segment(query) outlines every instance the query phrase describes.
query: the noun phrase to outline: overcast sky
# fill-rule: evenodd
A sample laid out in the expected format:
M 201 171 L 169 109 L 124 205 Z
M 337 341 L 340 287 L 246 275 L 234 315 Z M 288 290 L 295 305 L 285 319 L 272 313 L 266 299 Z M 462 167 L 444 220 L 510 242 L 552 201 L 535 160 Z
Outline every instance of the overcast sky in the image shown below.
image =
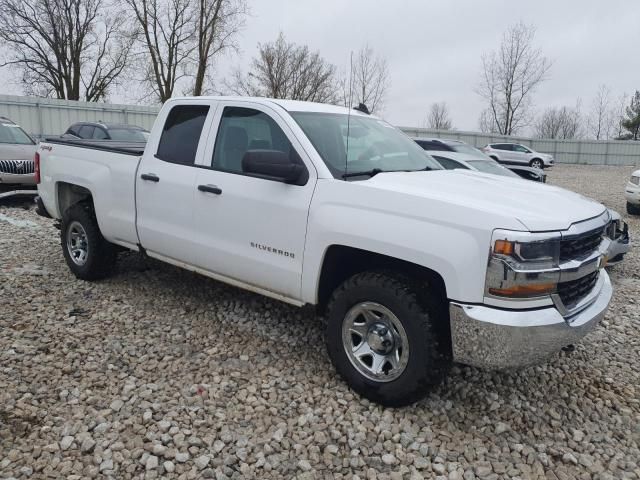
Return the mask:
M 239 37 L 240 54 L 220 60 L 217 66 L 221 77 L 233 67 L 246 65 L 255 53 L 257 43 L 272 41 L 281 30 L 290 41 L 307 44 L 341 69 L 347 68 L 350 54 L 366 43 L 388 60 L 391 84 L 382 116 L 396 125 L 422 126 L 431 102 L 444 101 L 449 105 L 455 128 L 462 130 L 476 130 L 483 101 L 475 92 L 481 67 L 481 54 L 498 47 L 503 31 L 518 20 L 537 26 L 536 42 L 553 63 L 549 78 L 535 94 L 534 102 L 538 111 L 550 106 L 574 105 L 578 98 L 582 98 L 582 110 L 587 111 L 599 84 L 607 84 L 616 96 L 640 88 L 640 0 L 540 0 L 527 2 L 516 0 L 248 0 L 252 13 Z M 17 93 L 14 87 L 9 87 L 4 93 Z M 6 78 L 6 72 L 1 72 L 0 79 Z

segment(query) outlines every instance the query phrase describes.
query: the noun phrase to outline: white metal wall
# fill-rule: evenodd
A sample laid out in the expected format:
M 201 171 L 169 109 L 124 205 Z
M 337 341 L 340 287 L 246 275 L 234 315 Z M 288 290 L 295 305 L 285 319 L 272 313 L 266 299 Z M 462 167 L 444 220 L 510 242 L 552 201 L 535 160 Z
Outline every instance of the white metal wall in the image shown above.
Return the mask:
M 408 127 L 400 127 L 404 132 L 413 137 L 440 138 L 448 138 L 460 140 L 477 147 L 483 147 L 489 143 L 508 142 L 520 143 L 526 145 L 539 152 L 553 154 L 557 163 L 605 165 L 629 165 L 640 166 L 640 142 L 628 141 L 563 140 L 543 139 L 532 139 L 524 137 L 506 136 L 469 132 L 451 131 L 442 131 Z
M 84 121 L 98 121 L 133 124 L 150 130 L 160 107 L 150 106 L 140 106 L 84 102 L 20 96 L 0 95 L 0 116 L 5 116 L 22 126 L 26 131 L 38 138 L 50 135 L 61 135 L 73 122 Z
M 134 124 L 150 130 L 159 110 L 160 106 L 145 106 L 110 104 L 4 95 L 0 95 L 0 116 L 6 116 L 22 126 L 27 131 L 36 137 L 61 134 L 73 123 L 79 121 L 98 121 Z M 558 140 L 542 140 L 523 137 L 512 137 L 471 132 L 451 131 L 440 131 L 409 127 L 399 127 L 412 137 L 437 137 L 458 139 L 480 148 L 488 143 L 505 142 L 518 142 L 529 146 L 538 151 L 553 154 L 558 163 L 567 163 L 605 165 L 631 165 L 640 166 L 640 142 L 624 141 Z

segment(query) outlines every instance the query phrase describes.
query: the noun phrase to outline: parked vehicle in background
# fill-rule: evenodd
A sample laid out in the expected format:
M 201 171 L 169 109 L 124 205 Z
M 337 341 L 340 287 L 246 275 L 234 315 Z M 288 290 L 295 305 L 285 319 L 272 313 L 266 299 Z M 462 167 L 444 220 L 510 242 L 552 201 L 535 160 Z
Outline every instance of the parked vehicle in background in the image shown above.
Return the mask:
M 80 279 L 92 280 L 108 276 L 114 267 L 119 246 L 297 306 L 314 305 L 326 318 L 325 345 L 336 369 L 355 391 L 375 402 L 397 406 L 415 402 L 444 377 L 452 361 L 489 368 L 511 368 L 542 362 L 569 344 L 574 344 L 602 320 L 612 296 L 611 283 L 603 265 L 608 243 L 609 211 L 601 204 L 560 188 L 521 180 L 461 170 L 446 171 L 402 132 L 380 119 L 346 108 L 316 103 L 244 97 L 199 97 L 167 100 L 160 111 L 146 146 L 124 148 L 56 138 L 41 143 L 36 159 L 42 173 L 38 188 L 44 210 L 61 222 L 61 247 L 68 267 Z
M 630 179 L 625 189 L 626 207 L 628 213 L 634 215 L 640 215 L 640 170 L 635 170 L 632 174 Z
M 473 155 L 479 155 L 483 157 L 486 155 L 481 150 L 462 141 L 442 138 L 414 138 L 413 140 L 425 150 L 428 151 L 447 151 L 463 153 Z
M 481 149 L 484 153 L 500 163 L 511 164 L 522 164 L 541 169 L 545 168 L 552 167 L 554 163 L 554 159 L 552 155 L 534 151 L 530 148 L 520 144 L 510 143 L 490 143 Z
M 36 178 L 34 172 L 34 155 L 36 151 L 36 142 L 18 125 L 6 117 L 0 117 L 0 186 L 4 192 L 7 188 L 12 188 L 26 186 L 34 186 L 36 183 Z
M 612 266 L 618 264 L 623 261 L 624 255 L 630 250 L 631 246 L 627 223 L 623 221 L 619 213 L 609 208 L 611 222 L 607 230 L 607 235 L 611 241 L 607 254 L 607 266 Z
M 539 182 L 546 183 L 547 179 L 547 173 L 543 170 L 538 168 L 525 166 L 515 165 L 503 165 L 507 168 L 516 174 L 525 179 Z
M 70 126 L 62 137 L 66 138 L 104 140 L 106 141 L 110 140 L 122 142 L 146 142 L 150 133 L 141 127 L 133 125 L 109 123 L 97 122 L 79 122 Z
M 414 138 L 414 141 L 433 156 L 443 152 L 455 152 L 470 155 L 477 160 L 482 159 L 488 160 L 494 163 L 496 162 L 480 150 L 462 141 L 436 138 Z M 524 166 L 507 165 L 503 167 L 512 171 L 517 175 L 526 179 L 546 183 L 546 174 L 541 169 Z M 493 165 L 482 164 L 489 168 L 496 170 Z M 498 170 L 494 173 L 504 174 L 503 170 Z M 468 165 L 465 165 L 469 168 L 475 170 Z
M 520 178 L 518 175 L 491 159 L 487 158 L 482 158 L 478 155 L 471 155 L 463 153 L 453 152 L 441 151 L 439 152 L 429 152 L 432 157 L 445 169 L 450 170 L 460 169 L 465 170 L 470 170 L 497 175 L 513 178 Z

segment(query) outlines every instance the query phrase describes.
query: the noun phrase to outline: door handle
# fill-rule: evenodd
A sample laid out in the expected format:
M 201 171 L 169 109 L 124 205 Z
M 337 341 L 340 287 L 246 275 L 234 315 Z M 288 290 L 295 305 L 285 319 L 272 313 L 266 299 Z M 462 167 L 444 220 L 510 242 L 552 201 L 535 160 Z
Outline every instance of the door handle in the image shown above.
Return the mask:
M 158 176 L 154 174 L 150 173 L 148 174 L 141 174 L 141 179 L 148 181 L 157 182 L 160 180 Z
M 222 190 L 218 187 L 214 185 L 208 184 L 206 185 L 199 185 L 198 188 L 199 191 L 211 193 L 218 195 L 222 194 Z

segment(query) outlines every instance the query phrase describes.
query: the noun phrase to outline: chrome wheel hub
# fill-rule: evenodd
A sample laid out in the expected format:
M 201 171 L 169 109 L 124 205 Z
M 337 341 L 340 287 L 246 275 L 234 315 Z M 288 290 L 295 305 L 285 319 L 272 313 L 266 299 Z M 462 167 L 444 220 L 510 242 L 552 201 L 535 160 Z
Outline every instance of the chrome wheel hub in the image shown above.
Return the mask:
M 82 225 L 78 221 L 73 221 L 68 228 L 66 236 L 66 244 L 69 255 L 72 261 L 79 266 L 83 266 L 87 261 L 89 250 L 89 246 L 88 237 Z
M 397 379 L 404 371 L 407 365 L 409 356 L 409 346 L 406 332 L 400 321 L 392 311 L 382 305 L 372 302 L 362 302 L 352 307 L 347 313 L 343 322 L 342 335 L 343 347 L 347 356 L 354 367 L 367 378 L 380 382 L 388 382 Z

